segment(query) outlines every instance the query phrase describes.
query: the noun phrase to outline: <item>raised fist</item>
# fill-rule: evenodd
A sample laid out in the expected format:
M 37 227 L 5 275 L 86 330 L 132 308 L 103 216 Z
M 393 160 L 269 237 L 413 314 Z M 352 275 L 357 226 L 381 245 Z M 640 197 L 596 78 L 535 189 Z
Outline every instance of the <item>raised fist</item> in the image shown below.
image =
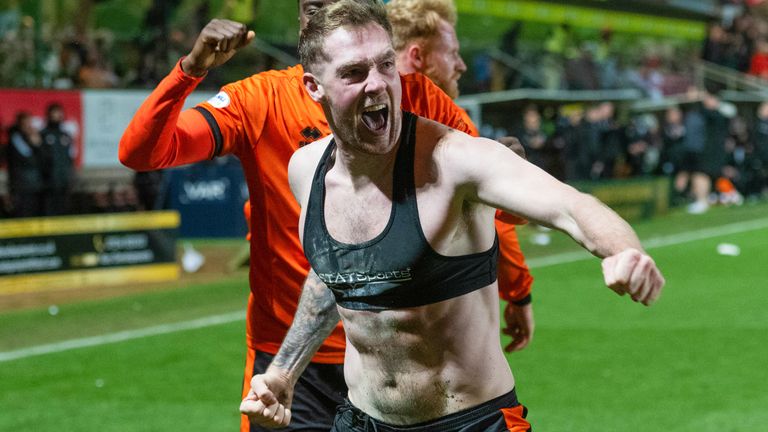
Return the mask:
M 239 49 L 248 45 L 255 36 L 255 32 L 248 30 L 244 24 L 228 20 L 213 19 L 204 28 L 199 35 L 191 51 L 182 61 L 181 66 L 184 72 L 190 75 L 199 77 L 205 75 L 207 71 L 228 61 Z

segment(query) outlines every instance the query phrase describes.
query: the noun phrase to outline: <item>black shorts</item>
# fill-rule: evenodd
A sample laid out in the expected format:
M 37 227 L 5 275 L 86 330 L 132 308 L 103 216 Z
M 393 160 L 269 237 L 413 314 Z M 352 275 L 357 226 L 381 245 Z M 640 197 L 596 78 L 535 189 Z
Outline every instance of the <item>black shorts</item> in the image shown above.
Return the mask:
M 250 425 L 249 432 L 285 431 L 326 432 L 331 429 L 336 408 L 343 403 L 348 391 L 344 379 L 342 364 L 332 364 L 310 363 L 296 384 L 291 408 L 292 419 L 288 428 L 269 429 L 254 425 Z M 263 373 L 268 367 L 274 356 L 266 353 L 256 351 L 253 363 L 253 375 Z
M 508 393 L 477 406 L 430 421 L 413 425 L 399 426 L 387 424 L 372 418 L 354 406 L 347 400 L 338 410 L 331 432 L 364 432 L 368 431 L 391 432 L 498 432 L 506 431 L 517 432 L 531 431 L 531 427 L 525 418 L 527 414 L 527 409 L 519 403 L 514 389 Z
M 705 174 L 714 180 L 722 175 L 722 169 L 726 162 L 721 154 L 710 155 L 703 153 L 688 151 L 683 156 L 683 158 L 680 170 L 692 173 L 700 173 Z
M 680 163 L 680 171 L 689 172 L 703 172 L 702 164 L 701 160 L 702 156 L 700 152 L 688 151 L 687 149 L 682 155 Z

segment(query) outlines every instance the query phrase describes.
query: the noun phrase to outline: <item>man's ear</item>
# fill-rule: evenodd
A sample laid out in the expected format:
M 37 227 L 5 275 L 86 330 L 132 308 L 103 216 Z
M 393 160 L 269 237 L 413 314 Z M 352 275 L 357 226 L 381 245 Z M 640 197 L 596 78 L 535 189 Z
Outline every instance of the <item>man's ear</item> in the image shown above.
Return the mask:
M 324 91 L 323 87 L 319 82 L 314 75 L 308 72 L 305 72 L 302 78 L 303 83 L 308 93 L 313 100 L 317 102 L 321 101 L 324 95 Z
M 408 46 L 406 50 L 406 56 L 413 69 L 420 72 L 424 70 L 425 62 L 425 52 L 420 45 L 415 43 Z

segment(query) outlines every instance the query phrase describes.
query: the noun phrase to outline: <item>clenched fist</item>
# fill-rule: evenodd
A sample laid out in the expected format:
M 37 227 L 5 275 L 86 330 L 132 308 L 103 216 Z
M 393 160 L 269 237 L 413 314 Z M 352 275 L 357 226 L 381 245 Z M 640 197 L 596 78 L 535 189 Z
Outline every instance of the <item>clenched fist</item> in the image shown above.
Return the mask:
M 294 384 L 277 368 L 269 367 L 265 373 L 255 375 L 251 381 L 251 389 L 240 405 L 240 412 L 249 417 L 249 421 L 253 424 L 269 428 L 277 428 L 289 426 L 291 419 L 291 408 Z
M 632 299 L 645 305 L 650 305 L 660 296 L 665 280 L 652 258 L 646 254 L 636 249 L 628 249 L 603 259 L 602 266 L 605 282 L 607 286 L 620 295 L 629 294 Z
M 199 35 L 191 51 L 182 61 L 181 66 L 183 71 L 190 75 L 199 77 L 205 75 L 207 71 L 228 61 L 239 49 L 248 45 L 256 35 L 253 31 L 249 31 L 244 24 L 228 20 L 213 19 L 204 28 Z

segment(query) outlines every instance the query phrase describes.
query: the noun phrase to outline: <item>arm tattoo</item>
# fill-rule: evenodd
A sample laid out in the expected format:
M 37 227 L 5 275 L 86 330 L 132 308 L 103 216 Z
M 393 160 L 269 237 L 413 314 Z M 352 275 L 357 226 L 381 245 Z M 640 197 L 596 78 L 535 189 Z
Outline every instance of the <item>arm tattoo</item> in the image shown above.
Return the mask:
M 336 325 L 340 318 L 332 293 L 311 269 L 304 284 L 298 307 L 291 326 L 279 350 L 271 364 L 285 370 L 296 379 L 308 364 L 314 354 Z

